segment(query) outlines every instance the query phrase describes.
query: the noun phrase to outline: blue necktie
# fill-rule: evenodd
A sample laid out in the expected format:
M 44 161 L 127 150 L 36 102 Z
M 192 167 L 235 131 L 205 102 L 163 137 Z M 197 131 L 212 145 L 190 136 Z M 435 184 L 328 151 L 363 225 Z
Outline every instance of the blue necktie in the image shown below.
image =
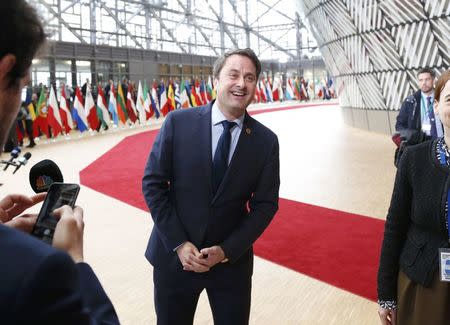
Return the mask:
M 229 150 L 230 152 L 231 135 L 230 130 L 237 124 L 234 122 L 230 122 L 226 120 L 221 122 L 223 126 L 223 131 L 218 141 L 217 147 L 215 153 L 213 161 L 214 189 L 214 193 L 216 193 L 225 174 L 228 166 Z
M 430 135 L 432 138 L 436 138 L 438 137 L 437 132 L 435 117 L 434 112 L 431 101 L 431 97 L 427 97 L 427 109 L 430 122 L 431 126 Z

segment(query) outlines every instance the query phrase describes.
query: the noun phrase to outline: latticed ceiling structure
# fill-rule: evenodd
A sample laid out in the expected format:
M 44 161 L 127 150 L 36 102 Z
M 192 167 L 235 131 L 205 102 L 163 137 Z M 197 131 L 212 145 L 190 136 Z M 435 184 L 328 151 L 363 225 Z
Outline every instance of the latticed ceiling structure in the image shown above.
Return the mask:
M 38 10 L 47 22 L 47 30 L 53 40 L 111 46 L 147 49 L 213 56 L 217 56 L 227 49 L 239 47 L 251 47 L 264 59 L 294 61 L 303 56 L 310 56 L 317 46 L 303 24 L 295 2 L 288 0 L 172 0 L 168 1 L 158 0 L 29 0 Z
M 342 107 L 369 110 L 397 110 L 407 95 L 417 88 L 416 74 L 419 68 L 431 67 L 439 74 L 450 65 L 450 0 L 299 0 L 304 9 L 305 15 L 310 24 L 312 32 L 316 39 L 330 74 L 336 78 L 336 86 Z

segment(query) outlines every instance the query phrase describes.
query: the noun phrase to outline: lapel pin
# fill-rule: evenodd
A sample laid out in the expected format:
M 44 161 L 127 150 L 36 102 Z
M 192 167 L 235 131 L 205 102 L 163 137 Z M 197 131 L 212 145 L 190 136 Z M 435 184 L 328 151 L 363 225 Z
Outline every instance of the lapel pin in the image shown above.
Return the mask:
M 251 133 L 251 129 L 250 128 L 246 128 L 246 132 L 249 136 Z

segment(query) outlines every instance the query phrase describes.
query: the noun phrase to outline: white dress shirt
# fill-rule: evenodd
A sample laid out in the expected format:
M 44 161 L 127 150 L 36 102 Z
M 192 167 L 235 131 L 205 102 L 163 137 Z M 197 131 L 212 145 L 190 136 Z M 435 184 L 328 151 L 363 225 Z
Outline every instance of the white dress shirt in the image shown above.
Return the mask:
M 217 101 L 215 101 L 212 107 L 211 117 L 212 139 L 212 144 L 211 142 L 212 150 L 212 160 L 213 160 L 219 139 L 223 131 L 222 121 L 227 120 L 226 118 L 220 110 Z M 229 154 L 228 160 L 228 164 L 229 164 L 235 151 L 241 130 L 242 130 L 245 113 L 237 119 L 233 120 L 237 125 L 232 127 L 230 131 L 231 133 L 231 138 Z

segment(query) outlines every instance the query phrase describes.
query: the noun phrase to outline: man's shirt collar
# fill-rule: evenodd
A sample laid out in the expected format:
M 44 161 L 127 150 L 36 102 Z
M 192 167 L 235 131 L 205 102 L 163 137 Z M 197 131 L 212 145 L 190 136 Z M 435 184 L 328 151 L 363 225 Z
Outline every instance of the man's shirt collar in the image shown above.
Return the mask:
M 219 108 L 217 102 L 218 101 L 215 101 L 212 107 L 211 118 L 212 116 L 212 125 L 216 125 L 227 119 L 223 114 Z M 243 121 L 244 121 L 245 113 L 238 118 L 232 121 L 236 122 L 239 128 L 242 129 Z

